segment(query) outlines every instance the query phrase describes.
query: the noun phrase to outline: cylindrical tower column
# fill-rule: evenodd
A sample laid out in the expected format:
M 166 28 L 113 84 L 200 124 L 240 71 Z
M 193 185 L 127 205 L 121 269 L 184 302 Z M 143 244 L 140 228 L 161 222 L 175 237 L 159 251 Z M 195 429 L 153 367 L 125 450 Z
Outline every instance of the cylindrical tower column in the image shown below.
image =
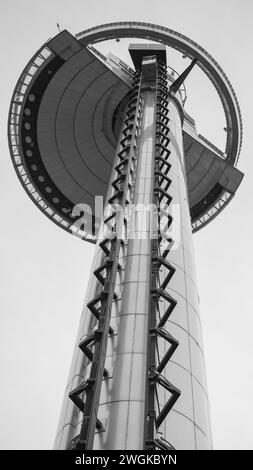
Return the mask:
M 156 365 L 158 381 L 155 387 L 156 414 L 158 421 L 155 426 L 154 439 L 177 449 L 207 449 L 211 447 L 209 412 L 199 311 L 199 302 L 196 279 L 182 136 L 182 107 L 178 100 L 171 97 L 162 106 L 166 111 L 166 119 L 157 119 L 161 114 L 157 102 L 159 92 L 156 81 L 148 90 L 142 77 L 142 89 L 138 91 L 142 101 L 142 116 L 138 131 L 138 144 L 134 150 L 137 162 L 130 192 L 130 208 L 126 216 L 128 226 L 127 235 L 118 260 L 121 269 L 118 274 L 115 289 L 119 297 L 111 304 L 111 333 L 108 338 L 104 364 L 107 374 L 102 381 L 97 417 L 100 424 L 95 432 L 93 449 L 142 449 L 146 426 L 145 408 L 147 401 L 145 390 L 148 382 L 147 359 L 149 352 L 149 326 L 152 262 L 152 228 L 148 223 L 150 215 L 155 219 L 158 214 L 152 214 L 151 204 L 154 196 L 156 167 L 160 176 L 158 180 L 160 194 L 167 194 L 167 212 L 160 207 L 160 228 L 165 237 L 158 237 L 159 253 L 164 253 L 164 263 L 160 263 L 157 290 L 157 300 L 159 304 L 159 316 L 165 318 L 158 325 Z M 82 385 L 89 375 L 90 362 L 80 349 L 80 343 L 92 333 L 95 323 L 94 317 L 86 307 L 82 318 L 62 412 L 55 448 L 71 448 L 78 439 L 82 418 L 82 411 L 69 399 L 69 393 Z M 99 293 L 99 284 L 94 274 L 88 289 L 87 302 Z M 96 251 L 92 271 L 96 272 L 103 260 L 103 253 L 100 244 Z M 157 146 L 157 131 L 166 128 L 166 133 L 162 132 L 162 144 Z M 168 304 L 167 293 L 172 300 L 173 307 L 167 316 Z M 177 394 L 172 406 L 168 404 L 173 393 L 174 386 Z M 122 133 L 118 143 L 125 139 Z M 82 388 L 83 399 L 85 402 L 85 392 Z M 166 295 L 161 294 L 161 286 Z M 113 171 L 112 180 L 116 177 Z

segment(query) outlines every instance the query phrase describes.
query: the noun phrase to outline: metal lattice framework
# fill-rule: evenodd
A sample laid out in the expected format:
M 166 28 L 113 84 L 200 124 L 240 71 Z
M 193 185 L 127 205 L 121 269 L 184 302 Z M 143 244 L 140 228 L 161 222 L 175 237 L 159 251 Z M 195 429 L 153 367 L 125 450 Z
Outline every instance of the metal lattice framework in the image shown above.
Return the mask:
M 167 291 L 167 287 L 176 269 L 168 262 L 167 257 L 173 245 L 173 240 L 164 238 L 162 234 L 166 235 L 172 222 L 171 208 L 172 198 L 169 193 L 169 188 L 172 182 L 169 176 L 171 166 L 169 161 L 170 153 L 168 146 L 170 142 L 169 136 L 168 93 L 166 70 L 165 65 L 158 63 L 157 87 L 156 137 L 156 151 L 154 175 L 154 185 L 153 202 L 157 208 L 158 236 L 152 240 L 151 257 L 151 275 L 150 279 L 151 289 L 149 306 L 149 323 L 147 357 L 147 378 L 145 416 L 145 429 L 144 448 L 148 449 L 163 448 L 169 449 L 174 448 L 169 444 L 156 438 L 156 432 L 179 397 L 181 392 L 163 376 L 163 371 L 171 357 L 177 348 L 179 343 L 166 329 L 166 323 L 176 306 L 177 302 Z M 170 394 L 167 403 L 160 405 L 158 390 L 161 386 Z M 159 347 L 159 342 L 162 338 L 169 346 L 164 356 L 160 358 Z M 160 302 L 161 298 L 166 306 L 164 313 L 160 314 Z M 161 283 L 160 270 L 162 266 L 166 272 L 165 276 Z M 161 231 L 162 218 L 166 219 Z

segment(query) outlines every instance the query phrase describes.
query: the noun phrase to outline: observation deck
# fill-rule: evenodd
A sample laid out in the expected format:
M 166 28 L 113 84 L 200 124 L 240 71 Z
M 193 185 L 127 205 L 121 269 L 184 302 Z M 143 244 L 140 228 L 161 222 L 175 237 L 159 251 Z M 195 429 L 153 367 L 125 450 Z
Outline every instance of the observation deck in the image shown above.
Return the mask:
M 106 196 L 122 118 L 132 84 L 134 70 L 112 55 L 105 57 L 95 48 L 96 43 L 108 39 L 135 37 L 151 40 L 175 48 L 191 59 L 197 59 L 197 64 L 209 78 L 219 94 L 225 112 L 227 133 L 226 149 L 224 153 L 197 132 L 194 120 L 185 111 L 183 118 L 183 138 L 191 219 L 193 233 L 214 219 L 232 199 L 244 175 L 236 167 L 241 147 L 242 133 L 241 114 L 235 93 L 229 81 L 220 67 L 206 51 L 185 36 L 163 27 L 142 23 L 127 22 L 104 25 L 84 31 L 74 36 L 65 30 L 45 43 L 31 59 L 20 76 L 12 96 L 8 124 L 9 147 L 16 173 L 29 196 L 40 209 L 59 226 L 72 233 L 79 233 L 75 223 L 81 215 L 74 207 L 78 204 L 88 204 L 95 214 L 95 196 Z M 92 232 L 87 234 L 86 241 L 96 243 L 96 233 L 101 219 L 94 214 Z M 173 81 L 177 76 L 173 69 L 168 68 L 168 78 Z M 185 101 L 185 87 L 179 90 L 181 102 Z

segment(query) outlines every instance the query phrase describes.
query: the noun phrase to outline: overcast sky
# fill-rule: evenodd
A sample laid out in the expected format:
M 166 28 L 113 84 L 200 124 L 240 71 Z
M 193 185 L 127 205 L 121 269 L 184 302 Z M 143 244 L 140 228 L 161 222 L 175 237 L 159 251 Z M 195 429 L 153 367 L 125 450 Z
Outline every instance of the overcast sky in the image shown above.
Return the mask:
M 89 273 L 89 268 L 94 250 L 92 246 L 66 233 L 51 222 L 39 211 L 23 190 L 12 167 L 6 139 L 6 127 L 9 104 L 12 92 L 19 75 L 29 59 L 47 39 L 57 34 L 56 22 L 73 34 L 99 24 L 115 21 L 141 21 L 159 24 L 185 34 L 205 48 L 220 64 L 234 87 L 241 107 L 244 127 L 243 145 L 238 167 L 246 175 L 233 201 L 218 218 L 194 236 L 201 310 L 203 326 L 214 445 L 216 449 L 253 449 L 253 343 L 252 339 L 253 321 L 252 296 L 253 243 L 252 236 L 253 225 L 252 212 L 253 173 L 252 152 L 253 145 L 252 118 L 252 84 L 253 0 L 145 0 L 97 0 L 93 2 L 85 0 L 44 0 L 40 2 L 29 0 L 1 0 L 1 106 L 0 110 L 2 143 L 0 165 L 2 215 L 1 246 L 2 256 L 0 285 L 1 289 L 0 372 L 1 376 L 0 401 L 0 449 L 50 449 L 53 442 Z M 197 69 L 189 80 L 187 109 L 197 121 L 199 131 L 221 148 L 224 142 L 221 107 L 203 78 L 199 93 L 199 73 Z

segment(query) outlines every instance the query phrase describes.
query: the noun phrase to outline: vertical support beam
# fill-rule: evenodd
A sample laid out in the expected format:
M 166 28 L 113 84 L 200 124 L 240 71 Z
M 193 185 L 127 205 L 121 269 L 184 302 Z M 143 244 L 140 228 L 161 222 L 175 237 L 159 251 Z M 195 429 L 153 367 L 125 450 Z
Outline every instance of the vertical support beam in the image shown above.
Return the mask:
M 195 57 L 191 63 L 182 73 L 172 84 L 170 87 L 170 93 L 172 93 L 176 94 L 176 93 L 180 88 L 183 83 L 193 68 L 196 63 L 197 63 L 197 59 Z
M 156 424 L 155 394 L 156 392 L 156 349 L 157 345 L 156 330 L 156 312 L 157 296 L 156 292 L 157 276 L 157 264 L 153 263 L 156 258 L 158 250 L 159 222 L 159 214 L 158 209 L 159 205 L 158 194 L 154 189 L 159 186 L 159 179 L 157 171 L 159 170 L 158 159 L 154 157 L 153 173 L 154 171 L 153 187 L 153 203 L 157 210 L 153 215 L 152 237 L 150 255 L 151 259 L 150 270 L 150 296 L 148 316 L 147 358 L 147 373 L 145 407 L 144 430 L 144 449 L 153 449 L 154 437 L 154 432 Z M 156 73 L 155 88 L 155 117 L 157 110 L 157 90 L 159 77 L 157 69 Z M 157 116 L 155 119 L 154 126 L 156 129 Z M 155 153 L 157 150 L 157 141 L 155 147 Z

